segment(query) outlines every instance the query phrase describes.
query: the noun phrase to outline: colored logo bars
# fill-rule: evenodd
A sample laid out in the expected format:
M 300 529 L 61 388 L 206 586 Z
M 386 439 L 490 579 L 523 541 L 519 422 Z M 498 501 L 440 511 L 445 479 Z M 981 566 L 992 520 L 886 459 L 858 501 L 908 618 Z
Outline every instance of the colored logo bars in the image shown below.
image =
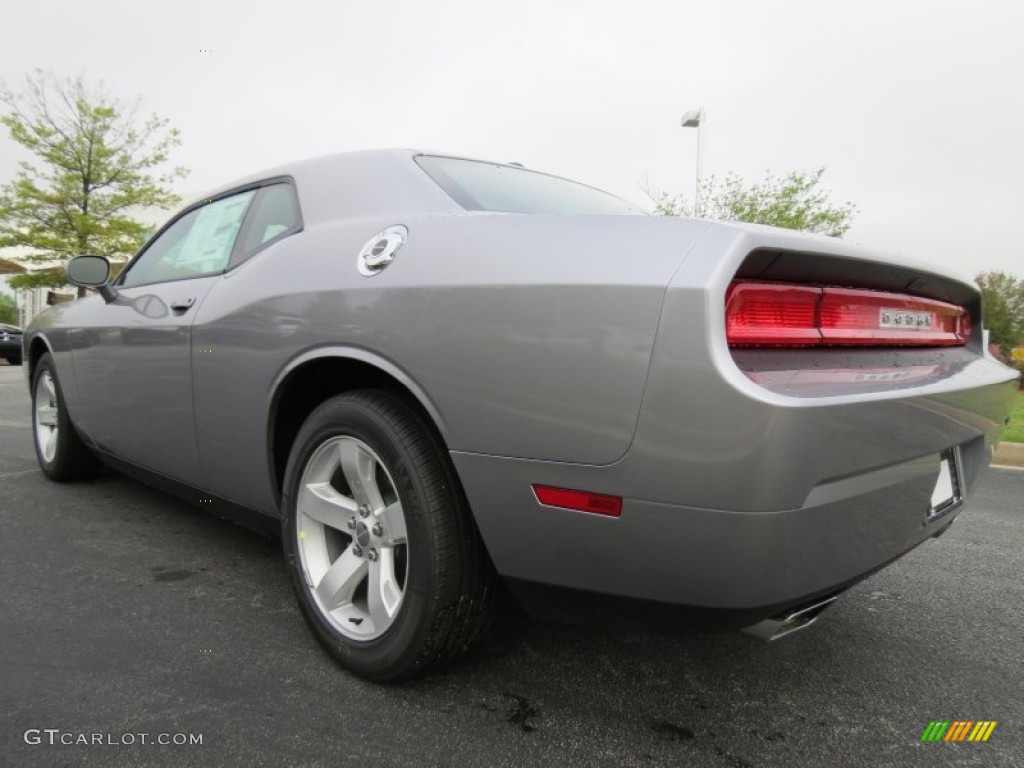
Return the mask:
M 958 742 L 968 741 L 977 742 L 987 742 L 998 721 L 932 721 L 928 725 L 921 736 L 921 742 L 953 741 Z

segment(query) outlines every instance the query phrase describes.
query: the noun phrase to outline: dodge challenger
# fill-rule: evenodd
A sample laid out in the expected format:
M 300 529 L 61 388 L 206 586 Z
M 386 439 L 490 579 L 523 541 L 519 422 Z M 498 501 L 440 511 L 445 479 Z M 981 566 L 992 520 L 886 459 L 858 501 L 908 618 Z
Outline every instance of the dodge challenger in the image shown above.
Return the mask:
M 328 156 L 291 164 L 225 186 L 177 213 L 112 280 L 107 259 L 83 254 L 67 264 L 69 282 L 94 289 L 87 297 L 49 309 L 26 329 L 24 344 L 36 452 L 43 472 L 55 482 L 91 478 L 106 464 L 172 491 L 225 517 L 278 532 L 302 614 L 321 643 L 349 671 L 376 682 L 404 679 L 463 652 L 486 627 L 501 585 L 533 611 L 601 610 L 655 617 L 714 616 L 768 640 L 808 625 L 847 588 L 950 527 L 988 462 L 1008 417 L 1017 374 L 986 355 L 978 288 L 936 267 L 880 254 L 833 239 L 763 227 L 652 216 L 598 189 L 517 166 L 397 149 Z

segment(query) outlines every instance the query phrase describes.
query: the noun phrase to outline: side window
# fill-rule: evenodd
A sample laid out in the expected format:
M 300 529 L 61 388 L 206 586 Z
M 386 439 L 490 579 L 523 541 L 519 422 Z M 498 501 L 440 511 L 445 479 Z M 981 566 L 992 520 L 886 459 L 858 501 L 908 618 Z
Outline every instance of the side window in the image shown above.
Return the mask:
M 120 285 L 124 287 L 195 277 L 221 272 L 226 269 L 243 219 L 256 191 L 252 190 L 214 202 L 194 210 L 179 219 L 153 241 L 126 273 Z
M 260 190 L 242 231 L 239 244 L 230 266 L 241 263 L 271 243 L 297 231 L 302 227 L 298 204 L 293 186 L 286 182 L 265 187 Z

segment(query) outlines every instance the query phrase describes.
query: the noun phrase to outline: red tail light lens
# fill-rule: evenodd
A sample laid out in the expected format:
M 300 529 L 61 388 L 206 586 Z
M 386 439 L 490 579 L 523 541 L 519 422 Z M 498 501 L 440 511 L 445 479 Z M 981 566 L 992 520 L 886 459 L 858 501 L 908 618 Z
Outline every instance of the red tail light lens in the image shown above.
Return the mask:
M 816 323 L 817 308 L 821 295 L 822 288 L 779 284 L 734 283 L 727 297 L 727 336 L 732 346 L 812 346 L 820 343 L 821 336 Z
M 826 288 L 821 303 L 820 327 L 824 344 L 859 345 L 899 345 L 946 346 L 963 345 L 969 335 L 970 317 L 966 311 L 952 304 L 902 295 L 836 288 Z
M 964 308 L 944 302 L 901 294 L 853 289 L 739 281 L 730 286 L 726 303 L 726 328 L 730 347 L 770 346 L 775 347 L 817 346 L 963 346 L 970 335 L 970 315 Z

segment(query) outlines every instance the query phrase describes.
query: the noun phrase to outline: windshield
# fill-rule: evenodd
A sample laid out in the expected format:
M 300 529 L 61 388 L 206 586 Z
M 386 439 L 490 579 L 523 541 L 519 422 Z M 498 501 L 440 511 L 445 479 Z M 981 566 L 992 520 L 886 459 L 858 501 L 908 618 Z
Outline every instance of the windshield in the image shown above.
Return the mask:
M 467 210 L 536 214 L 565 214 L 588 215 L 592 214 L 637 215 L 647 214 L 641 208 L 601 190 L 554 176 L 511 166 L 463 159 L 423 155 L 416 158 L 416 162 L 446 193 Z

